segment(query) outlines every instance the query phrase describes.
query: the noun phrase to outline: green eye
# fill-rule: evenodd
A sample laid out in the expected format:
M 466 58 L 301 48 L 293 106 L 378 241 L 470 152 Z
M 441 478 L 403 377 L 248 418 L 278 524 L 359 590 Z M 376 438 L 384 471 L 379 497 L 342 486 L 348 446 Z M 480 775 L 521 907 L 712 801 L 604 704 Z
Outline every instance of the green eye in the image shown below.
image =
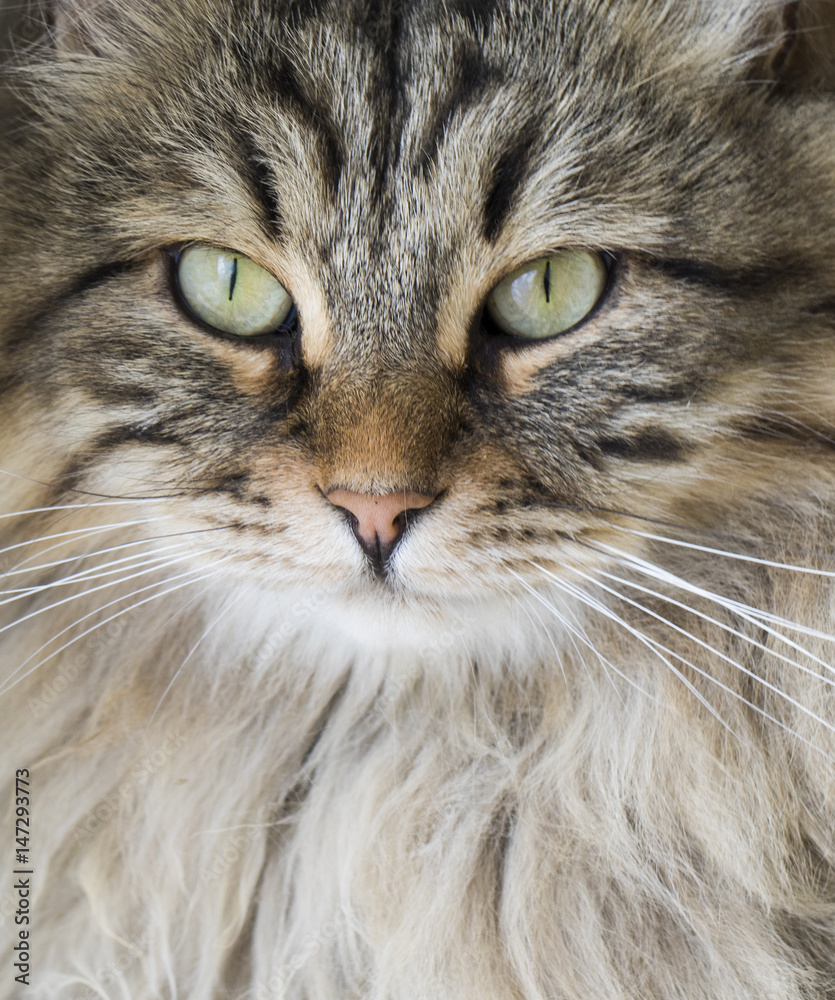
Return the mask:
M 276 331 L 287 318 L 293 307 L 293 301 L 286 289 L 266 270 L 244 255 L 207 246 L 195 245 L 186 248 L 179 256 L 177 263 L 177 285 L 184 302 L 195 315 L 209 326 L 219 331 L 244 337 Z
M 565 250 L 524 265 L 512 273 L 493 289 L 486 304 L 487 315 L 505 333 L 532 340 L 547 339 L 568 330 L 588 315 L 600 299 L 607 285 L 607 269 L 601 254 L 583 250 Z

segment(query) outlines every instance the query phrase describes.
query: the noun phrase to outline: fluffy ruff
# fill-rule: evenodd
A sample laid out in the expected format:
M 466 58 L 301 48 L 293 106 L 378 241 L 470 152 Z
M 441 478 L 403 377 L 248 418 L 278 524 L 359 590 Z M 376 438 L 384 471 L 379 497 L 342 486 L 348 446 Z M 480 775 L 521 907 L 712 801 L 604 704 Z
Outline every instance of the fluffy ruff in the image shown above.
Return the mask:
M 312 590 L 280 608 L 270 593 L 210 580 L 205 566 L 145 588 L 155 599 L 124 613 L 147 594 L 114 604 L 81 624 L 104 623 L 3 693 L 13 764 L 32 770 L 35 997 L 344 998 L 494 997 L 795 998 L 826 995 L 835 913 L 828 863 L 834 845 L 831 641 L 811 632 L 828 621 L 828 580 L 746 563 L 747 587 L 740 587 L 736 560 L 685 551 L 678 579 L 728 585 L 699 559 L 733 567 L 733 607 L 761 609 L 755 617 L 678 591 L 703 618 L 659 608 L 669 625 L 652 619 L 647 593 L 616 587 L 649 609 L 641 616 L 588 587 L 599 609 L 546 589 L 500 625 L 539 644 L 496 661 L 471 655 L 480 634 L 496 634 L 499 616 L 471 607 L 430 630 L 420 650 L 368 649 L 336 625 L 331 599 Z M 37 663 L 39 640 L 80 614 L 71 601 L 47 614 L 51 628 L 4 636 L 4 662 Z M 676 593 L 621 562 L 612 568 L 623 579 Z M 806 624 L 805 636 L 768 622 L 768 609 Z M 712 664 L 712 682 L 686 666 L 695 659 Z M 564 625 L 548 623 L 548 604 L 562 608 Z M 50 587 L 29 611 L 62 598 Z M 6 905 L 4 934 L 14 927 Z

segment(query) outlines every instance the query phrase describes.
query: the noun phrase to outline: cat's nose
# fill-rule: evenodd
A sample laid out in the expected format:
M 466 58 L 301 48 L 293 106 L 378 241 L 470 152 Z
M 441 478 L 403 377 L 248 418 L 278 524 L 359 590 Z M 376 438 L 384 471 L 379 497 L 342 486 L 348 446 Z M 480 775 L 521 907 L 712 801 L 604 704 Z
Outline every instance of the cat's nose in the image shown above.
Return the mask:
M 349 512 L 351 527 L 359 543 L 378 574 L 383 571 L 385 562 L 391 555 L 406 529 L 409 512 L 426 508 L 435 500 L 436 496 L 415 492 L 397 491 L 377 496 L 338 488 L 327 492 L 326 497 L 331 503 Z

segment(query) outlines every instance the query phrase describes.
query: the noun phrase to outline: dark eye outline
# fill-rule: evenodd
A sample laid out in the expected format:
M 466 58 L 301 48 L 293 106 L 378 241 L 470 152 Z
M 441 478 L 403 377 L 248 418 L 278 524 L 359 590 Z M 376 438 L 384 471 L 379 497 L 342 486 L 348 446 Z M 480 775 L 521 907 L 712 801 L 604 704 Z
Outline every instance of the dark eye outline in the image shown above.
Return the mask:
M 169 257 L 168 270 L 171 295 L 180 312 L 192 323 L 213 336 L 238 344 L 269 347 L 279 346 L 278 341 L 285 341 L 291 337 L 298 340 L 300 332 L 300 321 L 295 301 L 284 321 L 274 330 L 252 335 L 230 333 L 211 326 L 190 307 L 180 287 L 179 278 L 179 260 L 184 251 L 197 244 L 189 243 L 165 249 L 164 253 Z M 201 243 L 201 245 L 232 254 L 246 255 L 230 248 Z
M 602 260 L 607 273 L 604 287 L 592 308 L 573 325 L 549 337 L 537 338 L 510 333 L 504 330 L 491 318 L 487 309 L 487 302 L 494 289 L 511 274 L 522 265 L 517 265 L 511 269 L 493 286 L 483 302 L 478 315 L 477 326 L 483 337 L 495 348 L 505 348 L 513 350 L 524 350 L 536 345 L 551 343 L 566 336 L 582 327 L 598 314 L 605 305 L 616 282 L 621 258 L 612 252 L 583 247 L 561 247 L 531 260 L 530 264 L 564 250 L 584 250 L 598 255 Z

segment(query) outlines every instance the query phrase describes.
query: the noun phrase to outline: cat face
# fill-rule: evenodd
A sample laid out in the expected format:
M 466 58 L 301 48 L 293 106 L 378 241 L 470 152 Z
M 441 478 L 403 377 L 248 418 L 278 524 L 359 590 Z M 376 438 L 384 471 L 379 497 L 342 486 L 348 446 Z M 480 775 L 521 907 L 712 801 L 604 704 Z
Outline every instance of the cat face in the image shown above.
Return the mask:
M 229 573 L 278 590 L 316 586 L 350 600 L 439 608 L 451 600 L 499 600 L 584 573 L 612 549 L 636 547 L 635 516 L 702 524 L 786 472 L 785 455 L 764 412 L 777 407 L 793 446 L 817 434 L 805 400 L 784 393 L 784 376 L 829 353 L 826 316 L 831 314 L 832 161 L 809 114 L 757 76 L 750 52 L 761 38 L 762 13 L 710 3 L 682 4 L 664 15 L 636 4 L 417 5 L 395 14 L 329 4 L 253 6 L 192 0 L 187 5 L 107 4 L 59 23 L 59 53 L 36 72 L 43 122 L 22 141 L 21 203 L 5 207 L 3 302 L 9 394 L 38 456 L 39 479 L 107 496 L 155 497 L 185 531 L 212 531 Z M 189 299 L 182 264 L 203 251 L 280 283 L 293 309 L 252 335 L 223 332 Z M 578 258 L 595 261 L 600 284 L 576 320 L 555 334 L 509 332 L 496 323 L 495 295 L 515 274 L 535 271 L 541 296 L 544 263 Z M 587 33 L 592 18 L 610 18 L 618 31 Z

